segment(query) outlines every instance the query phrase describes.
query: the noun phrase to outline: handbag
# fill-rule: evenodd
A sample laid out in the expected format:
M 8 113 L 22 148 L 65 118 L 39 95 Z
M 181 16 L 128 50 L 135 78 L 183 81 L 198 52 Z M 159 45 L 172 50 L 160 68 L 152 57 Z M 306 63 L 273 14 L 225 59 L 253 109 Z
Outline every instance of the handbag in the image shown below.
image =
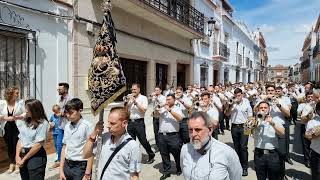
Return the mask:
M 111 162 L 114 156 L 130 141 L 134 139 L 130 138 L 129 138 L 127 139 L 123 142 L 117 147 L 116 148 L 115 150 L 111 155 L 107 161 L 102 171 L 100 178 L 100 180 L 102 180 L 102 178 L 104 174 L 105 171 Z

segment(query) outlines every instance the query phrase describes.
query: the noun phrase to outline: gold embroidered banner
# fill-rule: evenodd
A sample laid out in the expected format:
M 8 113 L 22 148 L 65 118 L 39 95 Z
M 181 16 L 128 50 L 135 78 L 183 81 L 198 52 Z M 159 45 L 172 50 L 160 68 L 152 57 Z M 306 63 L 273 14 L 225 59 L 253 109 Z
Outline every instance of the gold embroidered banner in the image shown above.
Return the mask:
M 91 98 L 91 108 L 94 115 L 98 114 L 102 109 L 110 103 L 114 101 L 119 95 L 126 91 L 126 79 L 124 75 L 120 61 L 116 51 L 116 34 L 113 20 L 112 19 L 110 9 L 112 8 L 106 8 L 104 15 L 103 23 L 98 36 L 95 46 L 93 50 L 93 59 L 90 66 L 88 77 L 88 83 L 89 91 Z

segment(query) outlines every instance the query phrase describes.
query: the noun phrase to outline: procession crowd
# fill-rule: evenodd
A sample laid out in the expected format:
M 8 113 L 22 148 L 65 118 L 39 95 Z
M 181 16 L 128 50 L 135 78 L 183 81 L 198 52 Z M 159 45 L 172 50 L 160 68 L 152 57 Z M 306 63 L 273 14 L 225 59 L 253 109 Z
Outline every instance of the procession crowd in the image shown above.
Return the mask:
M 248 175 L 248 140 L 251 135 L 254 140 L 254 168 L 258 180 L 278 180 L 287 179 L 285 172 L 285 162 L 292 164 L 289 153 L 290 133 L 290 125 L 299 124 L 305 166 L 311 169 L 312 180 L 320 180 L 320 88 L 315 82 L 299 83 L 288 83 L 255 82 L 246 84 L 240 83 L 200 87 L 196 85 L 189 85 L 185 90 L 180 86 L 174 88 L 168 85 L 164 91 L 158 86 L 154 87 L 154 92 L 149 95 L 141 95 L 139 83 L 132 84 L 130 93 L 123 97 L 124 106 L 112 108 L 107 118 L 93 125 L 91 121 L 82 117 L 83 103 L 80 99 L 71 97 L 68 92 L 70 86 L 66 83 L 58 83 L 59 100 L 52 108 L 52 114 L 48 119 L 40 101 L 35 99 L 19 100 L 19 89 L 15 87 L 6 88 L 4 96 L 4 100 L 0 100 L 0 117 L 1 127 L 0 134 L 4 139 L 7 145 L 10 164 L 7 173 L 19 173 L 23 180 L 44 179 L 47 160 L 47 155 L 44 146 L 48 133 L 52 133 L 57 156 L 56 163 L 50 168 L 59 168 L 59 176 L 60 180 L 111 179 L 138 179 L 141 171 L 141 153 L 137 139 L 143 147 L 148 155 L 148 160 L 144 163 L 151 164 L 155 161 L 155 152 L 159 150 L 162 161 L 162 180 L 171 176 L 171 165 L 170 154 L 174 157 L 177 175 L 182 175 L 186 180 L 215 179 L 225 179 L 236 180 Z M 146 137 L 145 115 L 150 102 L 153 108 L 152 115 L 156 148 L 152 149 Z M 233 142 L 233 148 L 219 141 L 218 134 L 224 135 L 225 130 L 230 130 Z

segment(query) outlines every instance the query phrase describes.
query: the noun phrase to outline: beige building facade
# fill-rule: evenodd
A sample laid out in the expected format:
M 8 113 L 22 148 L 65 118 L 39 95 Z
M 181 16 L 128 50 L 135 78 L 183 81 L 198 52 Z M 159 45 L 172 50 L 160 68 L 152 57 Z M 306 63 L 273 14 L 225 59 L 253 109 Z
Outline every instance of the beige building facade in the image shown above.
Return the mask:
M 289 68 L 290 67 L 281 65 L 277 65 L 275 66 L 269 66 L 268 69 L 268 80 L 269 82 L 280 83 L 285 83 L 289 82 L 290 78 L 289 77 Z
M 112 1 L 112 14 L 115 25 L 117 36 L 117 43 L 116 48 L 121 60 L 129 89 L 132 83 L 137 82 L 141 84 L 141 89 L 143 94 L 151 94 L 155 86 L 159 85 L 164 88 L 166 84 L 186 86 L 193 83 L 193 50 L 191 42 L 192 39 L 203 37 L 203 15 L 187 3 L 177 4 L 172 8 L 168 1 L 153 0 L 155 1 L 132 0 L 120 1 Z M 72 85 L 74 95 L 81 98 L 85 102 L 85 106 L 89 109 L 90 99 L 87 92 L 87 76 L 90 63 L 93 56 L 92 51 L 95 44 L 95 40 L 98 34 L 103 17 L 103 13 L 100 7 L 102 0 L 93 1 L 79 0 L 74 6 L 75 19 L 73 25 L 74 26 L 73 37 L 74 42 L 72 59 L 73 63 Z M 187 13 L 182 11 L 189 11 Z

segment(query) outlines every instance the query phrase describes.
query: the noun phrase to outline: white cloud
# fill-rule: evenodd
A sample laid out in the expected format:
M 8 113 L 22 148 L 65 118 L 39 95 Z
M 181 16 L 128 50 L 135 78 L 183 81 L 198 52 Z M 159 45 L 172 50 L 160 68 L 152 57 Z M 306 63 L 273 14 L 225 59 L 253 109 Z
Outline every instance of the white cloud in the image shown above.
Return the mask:
M 263 33 L 270 33 L 275 31 L 275 27 L 271 25 L 263 24 L 259 26 L 258 26 Z
M 292 29 L 294 29 L 293 32 L 298 33 L 306 33 L 310 32 L 311 28 L 312 28 L 312 24 L 301 24 L 296 26 Z

